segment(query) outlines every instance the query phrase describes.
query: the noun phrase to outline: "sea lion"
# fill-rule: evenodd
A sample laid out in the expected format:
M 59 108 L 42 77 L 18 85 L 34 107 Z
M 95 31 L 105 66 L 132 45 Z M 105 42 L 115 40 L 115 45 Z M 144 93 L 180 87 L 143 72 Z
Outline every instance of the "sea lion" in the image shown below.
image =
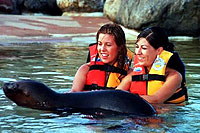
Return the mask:
M 156 113 L 156 112 L 152 105 L 139 96 L 130 93 L 125 91 L 119 90 L 113 90 L 91 91 L 84 92 L 68 93 L 58 93 L 48 87 L 44 84 L 40 82 L 32 80 L 22 80 L 20 81 L 12 82 L 4 84 L 3 89 L 4 92 L 7 97 L 18 105 L 29 108 L 41 110 L 58 111 L 76 111 L 83 112 L 104 110 L 105 111 L 110 111 L 125 114 L 129 114 L 146 116 L 150 116 Z

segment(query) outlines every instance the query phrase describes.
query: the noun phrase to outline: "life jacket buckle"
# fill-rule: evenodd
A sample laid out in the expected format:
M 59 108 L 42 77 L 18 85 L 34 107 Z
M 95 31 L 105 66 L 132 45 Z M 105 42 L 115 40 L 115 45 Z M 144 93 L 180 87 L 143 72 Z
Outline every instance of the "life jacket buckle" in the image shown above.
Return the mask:
M 149 79 L 149 78 L 148 74 L 144 74 L 143 76 L 143 80 L 146 81 L 150 80 Z
M 91 84 L 91 86 L 94 90 L 98 90 L 99 88 L 100 87 L 96 84 Z

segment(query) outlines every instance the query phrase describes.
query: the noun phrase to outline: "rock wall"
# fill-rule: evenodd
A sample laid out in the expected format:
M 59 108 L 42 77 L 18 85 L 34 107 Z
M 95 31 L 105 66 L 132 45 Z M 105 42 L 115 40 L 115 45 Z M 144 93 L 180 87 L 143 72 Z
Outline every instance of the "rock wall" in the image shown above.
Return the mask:
M 101 11 L 101 12 L 103 11 L 104 1 L 105 0 L 57 0 L 57 4 L 60 9 L 64 12 L 70 12 L 74 11 L 79 12 L 97 12 Z
M 104 12 L 104 15 L 114 22 L 118 23 L 128 28 L 138 30 L 142 30 L 145 28 L 153 26 L 159 26 L 164 28 L 168 31 L 169 35 L 200 36 L 200 0 L 0 0 L 0 13 L 13 14 L 20 14 L 25 11 L 50 14 L 51 15 L 60 15 L 64 12 Z
M 142 30 L 147 27 L 154 26 L 160 26 L 166 28 L 170 36 L 171 35 L 180 35 L 195 36 L 199 36 L 200 34 L 200 1 L 198 0 L 175 0 L 177 1 L 171 0 L 117 0 L 106 0 L 104 7 L 104 13 L 108 18 L 117 23 L 124 25 L 125 27 L 132 28 L 138 30 Z
M 51 15 L 61 15 L 62 13 L 61 9 L 57 6 L 56 0 L 0 0 L 0 12 L 6 14 L 22 14 L 24 12 L 41 13 L 43 13 Z
M 64 12 L 103 12 L 103 8 L 104 6 L 105 0 L 0 0 L 0 13 L 7 14 L 20 14 L 24 12 L 37 13 L 43 13 L 51 15 L 60 15 Z
M 23 0 L 23 6 L 26 8 L 24 9 L 32 12 L 39 12 L 48 14 L 53 15 L 61 15 L 62 13 L 62 12 L 58 7 L 56 1 L 57 0 Z
M 0 14 L 19 14 L 20 12 L 17 8 L 17 2 L 14 0 L 0 0 Z

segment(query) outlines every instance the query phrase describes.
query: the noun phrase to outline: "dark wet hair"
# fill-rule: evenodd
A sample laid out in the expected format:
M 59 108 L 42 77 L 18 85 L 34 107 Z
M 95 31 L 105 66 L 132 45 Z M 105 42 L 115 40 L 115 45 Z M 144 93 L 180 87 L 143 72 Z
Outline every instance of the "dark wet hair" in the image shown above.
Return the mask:
M 123 68 L 124 67 L 127 53 L 126 42 L 125 34 L 123 30 L 119 25 L 115 24 L 108 23 L 110 24 L 106 24 L 101 27 L 98 31 L 96 36 L 96 40 L 98 43 L 99 35 L 100 33 L 105 34 L 109 34 L 113 36 L 117 45 L 120 49 L 119 51 L 118 49 L 118 55 L 117 59 L 118 65 L 119 68 Z
M 150 44 L 150 45 L 156 49 L 160 48 L 158 47 L 163 47 L 164 50 L 170 51 L 174 51 L 174 44 L 170 42 L 169 41 L 168 36 L 164 29 L 159 27 L 149 27 L 151 28 L 147 28 L 142 31 L 137 37 L 137 41 L 141 38 L 145 38 Z

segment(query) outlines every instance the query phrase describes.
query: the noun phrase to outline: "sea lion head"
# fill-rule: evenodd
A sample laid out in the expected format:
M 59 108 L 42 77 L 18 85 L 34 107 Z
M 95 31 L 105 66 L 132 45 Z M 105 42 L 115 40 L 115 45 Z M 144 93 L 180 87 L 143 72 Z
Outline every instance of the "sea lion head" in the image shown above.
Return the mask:
M 46 99 L 44 98 L 46 98 L 43 94 L 49 93 L 46 91 L 49 90 L 47 86 L 46 86 L 42 83 L 36 81 L 30 80 L 20 80 L 20 81 L 5 83 L 3 87 L 3 90 L 5 94 L 7 97 L 18 105 L 20 106 L 34 108 L 41 109 L 45 106 L 47 106 Z

